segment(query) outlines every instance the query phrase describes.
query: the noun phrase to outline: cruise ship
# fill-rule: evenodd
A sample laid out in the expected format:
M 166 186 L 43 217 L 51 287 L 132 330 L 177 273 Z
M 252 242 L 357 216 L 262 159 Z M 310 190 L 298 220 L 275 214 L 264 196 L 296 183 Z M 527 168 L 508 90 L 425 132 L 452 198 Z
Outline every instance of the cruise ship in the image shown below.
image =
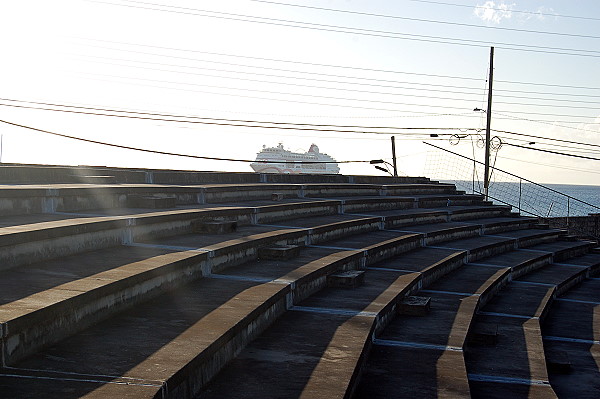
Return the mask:
M 338 174 L 340 170 L 334 158 L 324 153 L 320 153 L 317 144 L 312 144 L 307 152 L 303 153 L 297 153 L 284 149 L 283 144 L 279 143 L 277 147 L 268 147 L 264 145 L 262 150 L 257 154 L 256 161 L 250 165 L 254 171 L 261 173 L 305 174 Z

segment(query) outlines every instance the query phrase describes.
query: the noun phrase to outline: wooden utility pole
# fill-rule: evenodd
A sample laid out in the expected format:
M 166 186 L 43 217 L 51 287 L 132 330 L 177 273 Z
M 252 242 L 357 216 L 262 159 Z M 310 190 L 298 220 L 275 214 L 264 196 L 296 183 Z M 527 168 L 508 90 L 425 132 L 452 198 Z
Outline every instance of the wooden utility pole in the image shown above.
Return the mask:
M 488 201 L 489 178 L 490 156 L 490 128 L 491 124 L 492 102 L 493 69 L 494 47 L 491 47 L 490 52 L 489 84 L 488 91 L 488 103 L 486 112 L 487 118 L 486 130 L 485 151 L 485 161 L 484 182 L 484 186 L 485 200 Z
M 392 149 L 393 165 L 393 173 L 394 177 L 397 177 L 398 176 L 397 171 L 397 163 L 395 147 L 395 136 L 391 136 Z

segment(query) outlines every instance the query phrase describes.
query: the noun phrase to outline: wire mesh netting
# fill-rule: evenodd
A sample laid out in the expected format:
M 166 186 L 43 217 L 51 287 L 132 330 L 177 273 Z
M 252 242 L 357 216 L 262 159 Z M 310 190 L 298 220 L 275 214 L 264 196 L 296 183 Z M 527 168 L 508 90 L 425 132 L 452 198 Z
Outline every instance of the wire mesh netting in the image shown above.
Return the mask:
M 600 207 L 548 187 L 496 168 L 490 167 L 490 182 L 488 190 L 488 198 L 496 203 L 510 205 L 516 211 L 524 215 L 546 218 L 584 216 L 600 212 Z M 484 164 L 469 158 L 432 145 L 432 149 L 428 152 L 425 167 L 425 175 L 433 179 L 453 183 L 460 189 L 470 193 L 485 194 L 483 181 L 484 171 Z

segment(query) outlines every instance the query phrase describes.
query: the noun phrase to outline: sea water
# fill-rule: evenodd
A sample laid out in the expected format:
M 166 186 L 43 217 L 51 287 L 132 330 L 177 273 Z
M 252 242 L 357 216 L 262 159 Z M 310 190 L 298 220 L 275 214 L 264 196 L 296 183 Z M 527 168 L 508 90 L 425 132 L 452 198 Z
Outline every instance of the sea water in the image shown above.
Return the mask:
M 490 200 L 497 204 L 506 204 L 512 206 L 514 211 L 518 211 L 524 215 L 530 215 L 548 217 L 573 216 L 583 216 L 592 213 L 600 213 L 600 185 L 581 185 L 549 184 L 541 185 L 523 182 L 491 182 L 489 190 Z M 474 181 L 449 181 L 457 186 L 458 190 L 464 190 L 468 193 L 483 193 L 483 182 Z

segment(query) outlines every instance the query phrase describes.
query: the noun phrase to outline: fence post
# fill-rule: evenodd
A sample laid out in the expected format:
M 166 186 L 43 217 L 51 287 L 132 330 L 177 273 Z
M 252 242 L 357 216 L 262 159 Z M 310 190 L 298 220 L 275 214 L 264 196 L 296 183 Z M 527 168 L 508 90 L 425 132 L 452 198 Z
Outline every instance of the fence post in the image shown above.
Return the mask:
M 521 205 L 522 187 L 522 179 L 519 179 L 519 194 L 518 205 L 519 213 L 521 213 Z
M 570 197 L 567 197 L 567 217 L 566 222 L 567 226 L 567 230 L 569 230 L 569 226 L 570 212 Z

